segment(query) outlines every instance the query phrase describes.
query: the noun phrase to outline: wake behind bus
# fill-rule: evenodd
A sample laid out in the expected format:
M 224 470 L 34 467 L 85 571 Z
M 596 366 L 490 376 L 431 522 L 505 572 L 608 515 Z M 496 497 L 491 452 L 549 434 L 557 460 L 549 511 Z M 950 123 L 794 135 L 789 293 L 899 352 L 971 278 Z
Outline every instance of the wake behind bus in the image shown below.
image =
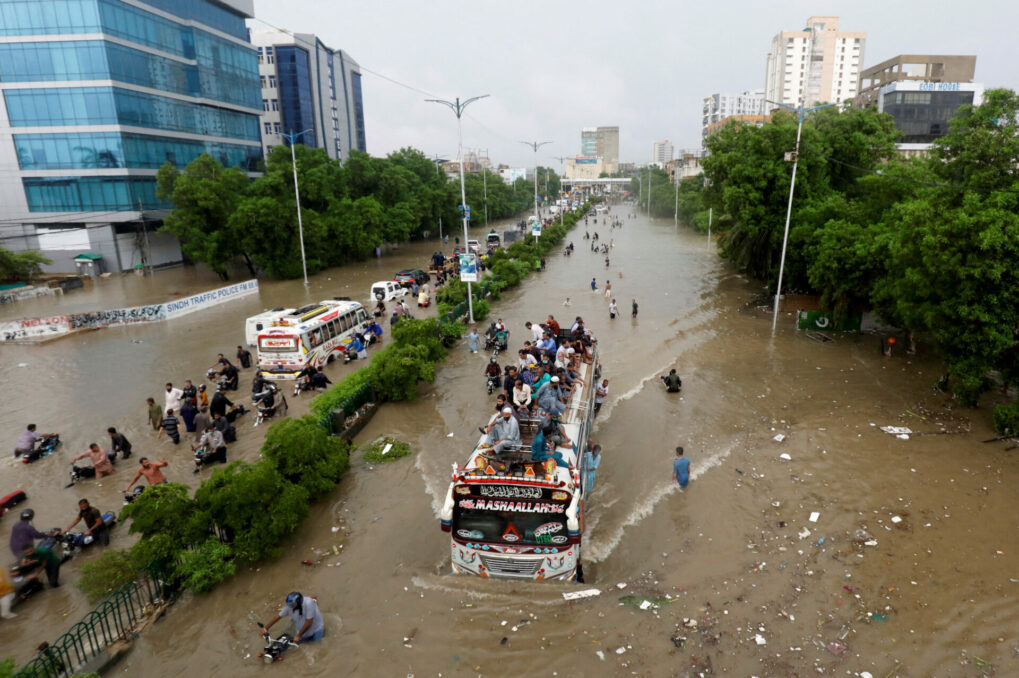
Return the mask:
M 274 380 L 295 379 L 306 366 L 321 367 L 337 358 L 342 359 L 355 332 L 365 333 L 372 319 L 360 303 L 346 299 L 332 299 L 309 305 L 278 316 L 273 320 L 266 322 L 257 339 L 257 359 L 259 368 L 266 379 Z
M 440 516 L 442 530 L 450 533 L 452 573 L 492 577 L 543 580 L 582 580 L 582 564 L 586 472 L 588 439 L 593 424 L 595 383 L 598 373 L 597 343 L 592 345 L 593 362 L 580 364 L 577 369 L 584 386 L 571 396 L 561 420 L 562 427 L 572 443 L 555 447 L 567 466 L 557 465 L 554 459 L 534 461 L 531 454 L 531 445 L 541 423 L 540 415 L 519 418 L 522 444 L 518 450 L 494 454 L 483 434 L 462 466 L 454 463 L 451 483 Z M 570 338 L 565 331 L 559 339 Z

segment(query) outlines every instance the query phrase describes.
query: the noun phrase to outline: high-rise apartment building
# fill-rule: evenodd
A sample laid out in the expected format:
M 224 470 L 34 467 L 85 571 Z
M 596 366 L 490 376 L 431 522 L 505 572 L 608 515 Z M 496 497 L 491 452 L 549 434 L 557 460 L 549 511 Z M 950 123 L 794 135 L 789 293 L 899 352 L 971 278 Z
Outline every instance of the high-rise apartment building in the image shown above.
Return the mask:
M 664 142 L 653 142 L 651 162 L 663 167 L 673 159 L 673 146 L 670 141 L 666 140 Z
M 714 124 L 733 116 L 760 116 L 764 111 L 764 89 L 742 91 L 738 94 L 716 93 L 704 98 L 702 112 L 702 142 L 709 135 L 708 128 Z
M 324 148 L 332 159 L 345 160 L 352 149 L 366 151 L 361 75 L 359 65 L 345 52 L 327 47 L 315 35 L 267 30 L 251 32 L 251 41 L 257 48 L 261 91 L 261 132 L 266 154 L 273 146 L 290 145 L 281 134 L 309 130 L 295 142 L 309 147 Z
M 103 269 L 117 272 L 141 264 L 157 265 L 181 260 L 179 245 L 173 236 L 152 232 L 170 206 L 156 198 L 156 172 L 166 161 L 181 168 L 205 152 L 226 165 L 256 171 L 262 159 L 257 55 L 249 40 L 244 18 L 253 16 L 253 0 L 0 0 L 0 233 L 8 250 L 38 249 L 55 263 L 46 270 L 73 271 L 73 257 L 85 253 L 101 257 Z
M 807 26 L 801 31 L 782 31 L 773 37 L 767 60 L 765 87 L 765 99 L 796 107 L 802 99 L 808 107 L 824 102 L 839 103 L 856 96 L 866 40 L 866 32 L 840 32 L 838 17 L 814 16 L 808 19 Z M 766 103 L 766 112 L 772 111 L 775 107 Z
M 581 151 L 580 156 L 589 157 L 602 157 L 606 172 L 615 172 L 619 161 L 619 129 L 616 125 L 607 127 L 591 127 L 582 129 L 581 142 Z

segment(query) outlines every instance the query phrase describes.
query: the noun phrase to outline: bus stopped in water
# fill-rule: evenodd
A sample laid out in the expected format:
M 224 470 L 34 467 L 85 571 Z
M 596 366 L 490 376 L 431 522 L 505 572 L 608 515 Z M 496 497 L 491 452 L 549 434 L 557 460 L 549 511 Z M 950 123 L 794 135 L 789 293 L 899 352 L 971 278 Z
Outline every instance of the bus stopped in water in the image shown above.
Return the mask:
M 309 305 L 281 315 L 266 324 L 257 336 L 257 355 L 258 367 L 267 380 L 295 379 L 306 366 L 321 367 L 335 359 L 342 359 L 356 332 L 365 333 L 371 322 L 371 317 L 361 304 L 355 301 L 337 298 Z
M 452 573 L 503 578 L 583 581 L 582 561 L 588 454 L 585 454 L 594 418 L 595 379 L 599 376 L 597 342 L 591 346 L 594 361 L 576 367 L 584 385 L 572 395 L 561 418 L 561 425 L 571 442 L 555 447 L 566 466 L 558 465 L 554 459 L 533 461 L 531 445 L 541 422 L 540 411 L 534 417 L 520 416 L 521 444 L 519 449 L 494 454 L 483 434 L 463 465 L 453 464 L 452 480 L 440 515 L 441 529 L 450 533 Z M 565 331 L 559 339 L 570 338 Z

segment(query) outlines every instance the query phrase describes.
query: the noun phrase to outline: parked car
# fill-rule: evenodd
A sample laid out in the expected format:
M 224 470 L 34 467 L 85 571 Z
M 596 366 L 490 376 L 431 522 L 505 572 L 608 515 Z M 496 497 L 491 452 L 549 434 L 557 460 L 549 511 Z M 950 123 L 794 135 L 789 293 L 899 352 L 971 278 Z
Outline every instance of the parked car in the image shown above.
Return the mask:
M 370 297 L 376 301 L 388 302 L 408 294 L 408 290 L 404 287 L 394 281 L 380 281 L 373 284 L 371 287 Z
M 466 253 L 466 249 L 462 246 L 458 246 L 453 248 L 453 256 L 455 257 L 460 255 Z
M 394 278 L 394 281 L 403 287 L 411 287 L 415 281 L 419 285 L 427 283 L 430 279 L 428 274 L 424 271 L 420 269 L 406 269 L 397 273 Z
M 474 253 L 480 253 L 481 249 L 481 246 L 478 240 L 471 239 L 467 241 L 468 250 Z

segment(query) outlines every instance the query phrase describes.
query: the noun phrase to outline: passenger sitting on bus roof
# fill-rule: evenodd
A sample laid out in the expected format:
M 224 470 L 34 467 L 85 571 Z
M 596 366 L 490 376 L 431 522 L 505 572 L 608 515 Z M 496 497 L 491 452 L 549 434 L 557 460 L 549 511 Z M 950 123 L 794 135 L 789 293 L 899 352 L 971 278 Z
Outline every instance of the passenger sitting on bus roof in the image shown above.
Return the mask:
M 513 408 L 507 405 L 502 408 L 500 415 L 489 428 L 488 442 L 492 445 L 493 451 L 497 453 L 502 452 L 508 448 L 519 447 L 522 443 L 520 436 L 519 425 Z
M 570 467 L 558 451 L 553 448 L 550 453 L 547 442 L 544 434 L 540 430 L 536 435 L 532 443 L 531 450 L 531 455 L 533 460 L 539 462 L 543 462 L 551 458 L 555 460 L 558 467 L 566 468 Z
M 561 393 L 558 387 L 559 381 L 559 377 L 551 377 L 551 379 L 540 386 L 535 393 L 535 397 L 538 407 L 547 412 L 557 414 L 565 410 L 565 405 L 562 401 Z
M 520 378 L 517 378 L 512 391 L 512 402 L 519 412 L 523 410 L 532 411 L 534 406 L 531 389 L 529 385 L 525 384 Z
M 547 442 L 556 446 L 566 445 L 572 442 L 561 425 L 559 414 L 553 413 L 543 420 L 539 426 L 539 431 L 543 433 Z
M 536 358 L 526 348 L 520 350 L 518 353 L 519 357 L 518 364 L 518 369 L 522 371 L 529 365 L 537 364 Z
M 538 344 L 539 349 L 546 351 L 550 351 L 554 353 L 557 349 L 556 341 L 551 336 L 549 331 L 545 331 L 543 334 L 543 339 Z
M 512 399 L 512 394 L 514 386 L 517 380 L 517 368 L 511 364 L 505 367 L 505 375 L 503 379 L 503 388 L 508 398 Z
M 556 320 L 554 319 L 553 315 L 549 314 L 544 325 L 547 327 L 552 337 L 557 339 L 559 335 L 560 331 L 560 326 Z

